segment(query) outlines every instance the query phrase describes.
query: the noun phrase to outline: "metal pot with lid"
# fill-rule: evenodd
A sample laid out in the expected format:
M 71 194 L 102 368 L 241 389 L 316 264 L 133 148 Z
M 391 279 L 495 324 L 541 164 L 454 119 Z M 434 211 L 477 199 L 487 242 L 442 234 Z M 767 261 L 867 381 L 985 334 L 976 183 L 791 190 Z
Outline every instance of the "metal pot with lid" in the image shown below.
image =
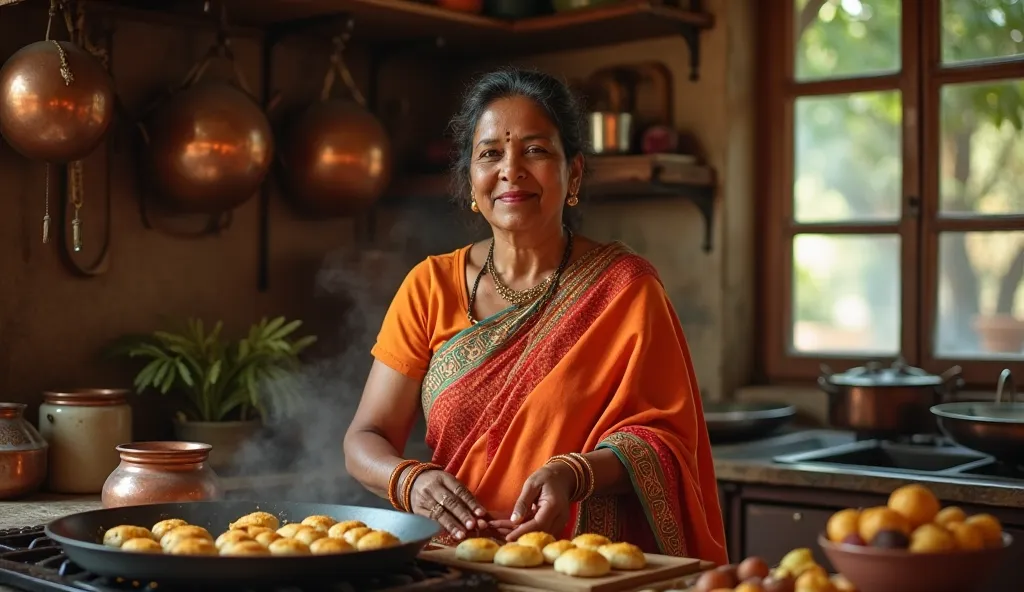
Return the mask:
M 829 395 L 829 421 L 835 427 L 880 436 L 894 436 L 937 433 L 936 423 L 929 409 L 955 393 L 963 384 L 960 366 L 954 366 L 939 376 L 908 365 L 902 359 L 898 359 L 888 367 L 879 362 L 870 362 L 842 373 L 834 373 L 825 365 L 821 366 L 822 373 L 817 383 Z

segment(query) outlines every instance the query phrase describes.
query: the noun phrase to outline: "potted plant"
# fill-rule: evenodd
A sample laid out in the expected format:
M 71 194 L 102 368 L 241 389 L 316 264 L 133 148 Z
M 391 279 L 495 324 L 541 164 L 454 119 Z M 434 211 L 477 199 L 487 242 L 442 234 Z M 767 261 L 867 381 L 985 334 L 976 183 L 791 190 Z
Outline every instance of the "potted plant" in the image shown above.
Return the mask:
M 148 391 L 180 396 L 182 405 L 174 421 L 175 436 L 180 440 L 203 442 L 213 445 L 209 463 L 216 469 L 229 466 L 242 443 L 254 436 L 268 419 L 287 416 L 299 397 L 293 377 L 300 364 L 299 354 L 317 340 L 315 336 L 292 337 L 302 324 L 299 320 L 287 321 L 283 316 L 269 320 L 265 318 L 250 327 L 247 335 L 234 341 L 222 338 L 222 323 L 218 322 L 207 332 L 201 319 L 189 318 L 180 332 L 156 331 L 151 334 L 123 336 L 112 347 L 112 354 L 147 361 L 135 376 L 134 385 L 139 394 Z

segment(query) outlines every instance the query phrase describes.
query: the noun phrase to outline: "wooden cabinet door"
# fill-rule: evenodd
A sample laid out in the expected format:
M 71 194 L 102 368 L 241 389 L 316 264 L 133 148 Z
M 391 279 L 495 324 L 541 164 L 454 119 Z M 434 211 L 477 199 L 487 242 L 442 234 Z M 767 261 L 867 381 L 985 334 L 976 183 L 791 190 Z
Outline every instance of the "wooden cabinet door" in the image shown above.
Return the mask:
M 799 506 L 755 503 L 749 503 L 744 506 L 743 549 L 742 557 L 730 559 L 735 562 L 751 556 L 761 557 L 770 565 L 777 565 L 786 554 L 796 548 L 808 548 L 812 550 L 815 560 L 823 567 L 831 572 L 832 568 L 817 543 L 819 534 L 824 532 L 827 522 L 835 510 L 813 509 Z

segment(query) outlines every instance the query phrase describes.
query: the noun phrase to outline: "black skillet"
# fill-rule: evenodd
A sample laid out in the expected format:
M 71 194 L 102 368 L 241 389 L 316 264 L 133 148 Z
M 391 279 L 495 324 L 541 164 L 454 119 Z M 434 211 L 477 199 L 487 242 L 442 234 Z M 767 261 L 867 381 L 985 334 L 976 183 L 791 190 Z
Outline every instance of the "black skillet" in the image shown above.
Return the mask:
M 46 534 L 62 546 L 67 557 L 82 568 L 102 576 L 135 580 L 176 583 L 279 582 L 316 581 L 370 573 L 387 573 L 410 563 L 441 529 L 437 522 L 420 516 L 390 510 L 353 506 L 303 503 L 235 501 L 210 501 L 203 502 L 156 504 L 97 510 L 70 515 L 53 521 L 45 527 Z M 328 515 L 337 520 L 361 520 L 370 528 L 389 531 L 402 541 L 402 545 L 386 549 L 329 555 L 233 557 L 132 553 L 101 545 L 105 530 L 120 525 L 135 525 L 150 528 L 162 519 L 179 518 L 191 524 L 205 527 L 215 538 L 228 529 L 228 524 L 257 509 L 277 516 L 282 524 L 300 521 L 309 515 Z

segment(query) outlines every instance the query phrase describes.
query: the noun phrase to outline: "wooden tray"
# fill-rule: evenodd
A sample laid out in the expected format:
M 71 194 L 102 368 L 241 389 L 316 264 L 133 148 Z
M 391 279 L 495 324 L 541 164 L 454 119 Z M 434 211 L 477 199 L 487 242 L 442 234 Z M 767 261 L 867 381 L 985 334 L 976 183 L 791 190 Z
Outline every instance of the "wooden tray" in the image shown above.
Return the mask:
M 596 578 L 578 578 L 556 573 L 551 564 L 530 568 L 512 568 L 489 563 L 478 563 L 463 561 L 455 558 L 455 547 L 443 547 L 431 545 L 420 554 L 420 558 L 469 571 L 488 573 L 503 583 L 564 592 L 619 592 L 635 589 L 643 585 L 686 576 L 702 570 L 702 562 L 697 559 L 650 554 L 646 555 L 647 565 L 643 570 L 631 571 L 613 571 L 607 576 Z

